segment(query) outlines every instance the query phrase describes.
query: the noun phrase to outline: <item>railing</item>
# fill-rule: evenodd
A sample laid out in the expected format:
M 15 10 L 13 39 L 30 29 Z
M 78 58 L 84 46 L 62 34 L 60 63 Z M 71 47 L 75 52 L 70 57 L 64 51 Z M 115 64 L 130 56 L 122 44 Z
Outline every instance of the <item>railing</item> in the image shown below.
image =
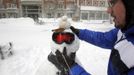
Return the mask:
M 97 6 L 106 7 L 106 0 L 80 0 L 80 4 L 83 6 Z

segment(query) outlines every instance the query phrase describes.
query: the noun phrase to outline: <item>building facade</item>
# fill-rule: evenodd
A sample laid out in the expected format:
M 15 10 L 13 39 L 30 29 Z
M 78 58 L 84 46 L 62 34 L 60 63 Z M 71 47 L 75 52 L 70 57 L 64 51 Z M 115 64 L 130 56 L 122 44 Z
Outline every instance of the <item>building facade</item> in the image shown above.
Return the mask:
M 62 17 L 60 16 L 66 15 L 71 18 L 75 13 L 77 8 L 76 2 L 77 4 L 76 0 L 43 0 L 43 7 L 44 13 L 44 17 L 52 18 L 53 17 L 57 17 L 55 18 L 60 17 Z
M 41 10 L 42 4 L 42 0 L 21 0 L 21 13 L 20 13 L 22 17 L 29 17 L 33 18 L 38 17 L 42 17 L 42 8 Z
M 106 9 L 107 11 L 107 0 L 19 0 L 21 1 L 17 0 L 0 0 L 0 11 L 3 11 L 0 13 L 1 15 L 1 17 L 30 17 L 34 18 L 34 17 L 51 18 L 56 18 L 60 17 L 64 15 L 66 15 L 70 18 L 78 18 L 82 20 L 107 20 L 111 17 L 107 14 Z M 4 13 L 5 11 L 6 13 L 6 14 Z
M 20 4 L 19 0 L 0 0 L 0 18 L 5 18 L 9 17 L 7 18 L 12 17 L 19 17 L 19 11 L 20 7 L 19 9 L 20 5 L 19 2 Z
M 106 20 L 110 18 L 110 16 L 108 15 L 106 11 L 107 11 L 107 5 L 108 7 L 107 2 L 107 0 L 79 0 L 80 2 L 80 12 L 81 10 L 80 15 L 81 19 L 86 20 Z

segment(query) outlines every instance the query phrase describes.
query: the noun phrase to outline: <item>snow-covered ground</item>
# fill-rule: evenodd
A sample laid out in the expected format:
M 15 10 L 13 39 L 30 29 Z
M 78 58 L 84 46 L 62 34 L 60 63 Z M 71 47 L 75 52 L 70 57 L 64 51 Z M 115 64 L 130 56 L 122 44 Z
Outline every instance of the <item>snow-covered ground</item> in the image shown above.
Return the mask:
M 51 24 L 51 22 L 44 23 L 44 25 L 39 25 L 35 23 L 34 22 L 32 19 L 28 18 L 20 18 L 14 19 L 16 18 L 12 18 L 8 19 L 0 19 L 0 43 L 11 42 L 13 43 L 13 56 L 10 57 L 4 60 L 0 60 L 0 75 L 55 75 L 54 73 L 55 68 L 47 59 L 47 57 L 51 50 L 50 46 L 52 31 L 50 30 L 57 28 L 57 21 L 54 20 Z M 79 62 L 87 71 L 93 75 L 107 75 L 107 69 L 108 61 L 110 50 L 100 48 L 90 44 L 83 41 L 80 41 L 80 47 L 77 53 L 77 58 Z M 86 22 L 72 22 L 71 20 L 71 25 L 77 28 L 85 29 L 83 28 L 99 31 L 107 31 L 113 28 L 113 26 L 105 23 L 106 24 L 93 24 Z

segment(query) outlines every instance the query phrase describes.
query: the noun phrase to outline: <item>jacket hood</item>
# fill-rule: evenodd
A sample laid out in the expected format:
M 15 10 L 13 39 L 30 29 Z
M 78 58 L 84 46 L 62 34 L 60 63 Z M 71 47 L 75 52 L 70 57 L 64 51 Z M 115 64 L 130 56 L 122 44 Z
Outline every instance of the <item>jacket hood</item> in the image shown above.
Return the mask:
M 126 31 L 128 29 L 134 26 L 134 0 L 122 0 L 125 6 L 126 12 L 126 22 L 125 26 L 122 30 Z

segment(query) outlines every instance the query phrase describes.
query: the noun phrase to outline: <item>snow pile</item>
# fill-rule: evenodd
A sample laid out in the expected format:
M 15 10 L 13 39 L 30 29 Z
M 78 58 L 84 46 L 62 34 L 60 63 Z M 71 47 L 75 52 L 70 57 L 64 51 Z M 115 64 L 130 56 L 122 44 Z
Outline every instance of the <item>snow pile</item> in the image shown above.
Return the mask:
M 22 25 L 21 23 L 23 23 L 23 26 L 26 25 L 33 25 L 34 24 L 34 20 L 31 18 L 17 18 L 19 19 L 14 18 L 10 18 L 10 20 L 5 18 L 4 18 L 0 20 L 0 23 L 3 24 L 8 24 L 13 25 L 15 22 L 15 25 Z

